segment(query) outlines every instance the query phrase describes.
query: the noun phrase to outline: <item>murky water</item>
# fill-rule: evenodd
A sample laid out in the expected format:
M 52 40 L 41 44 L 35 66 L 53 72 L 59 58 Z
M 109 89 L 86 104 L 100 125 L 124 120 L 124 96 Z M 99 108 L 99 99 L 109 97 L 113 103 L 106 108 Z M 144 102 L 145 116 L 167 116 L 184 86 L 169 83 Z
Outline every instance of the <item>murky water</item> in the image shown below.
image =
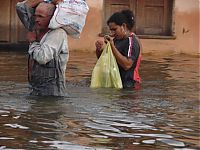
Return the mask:
M 154 150 L 156 149 L 161 150 L 192 150 L 200 149 L 199 102 L 199 68 L 199 58 L 182 55 L 169 56 L 165 57 L 144 55 L 140 71 L 143 81 L 141 89 L 137 90 L 127 89 L 120 90 L 112 89 L 89 89 L 91 72 L 94 66 L 96 59 L 94 53 L 71 52 L 66 74 L 67 78 L 67 90 L 68 96 L 64 98 L 40 97 L 32 97 L 28 95 L 29 91 L 27 81 L 27 73 L 26 56 L 24 53 L 6 52 L 0 52 L 0 149 L 14 150 L 19 149 L 72 150 Z

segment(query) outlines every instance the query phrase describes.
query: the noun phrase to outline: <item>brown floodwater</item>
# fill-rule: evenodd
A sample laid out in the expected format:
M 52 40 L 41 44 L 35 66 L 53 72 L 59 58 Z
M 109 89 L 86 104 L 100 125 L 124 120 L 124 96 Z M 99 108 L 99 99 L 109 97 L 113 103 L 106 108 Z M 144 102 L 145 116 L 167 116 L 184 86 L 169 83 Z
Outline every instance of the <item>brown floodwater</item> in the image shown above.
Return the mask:
M 0 54 L 0 149 L 11 150 L 35 149 L 60 150 L 156 150 L 195 150 L 200 149 L 199 98 L 199 82 L 199 58 L 185 55 L 157 56 L 149 55 L 144 55 L 141 64 L 140 72 L 142 79 L 142 83 L 141 88 L 137 90 L 129 89 L 122 89 L 120 90 L 108 88 L 92 89 L 89 87 L 92 70 L 96 62 L 95 54 L 83 52 L 70 52 L 70 59 L 68 63 L 66 74 L 67 84 L 67 96 L 63 98 L 43 97 L 37 97 L 29 96 L 29 86 L 27 82 L 27 58 L 26 53 L 21 52 L 3 51 Z

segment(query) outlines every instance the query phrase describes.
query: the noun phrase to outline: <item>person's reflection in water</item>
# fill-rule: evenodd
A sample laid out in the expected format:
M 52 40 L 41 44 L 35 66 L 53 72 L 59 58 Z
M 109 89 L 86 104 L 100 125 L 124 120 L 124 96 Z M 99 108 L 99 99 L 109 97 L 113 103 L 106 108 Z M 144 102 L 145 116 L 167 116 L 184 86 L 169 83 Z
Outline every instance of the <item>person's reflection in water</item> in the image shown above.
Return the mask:
M 31 135 L 30 137 L 25 136 L 26 138 L 30 138 L 29 141 L 35 141 L 36 143 L 36 148 L 41 146 L 42 147 L 47 148 L 45 147 L 49 146 L 44 144 L 44 141 L 56 141 L 59 136 L 61 130 L 62 132 L 62 128 L 66 128 L 68 124 L 63 124 L 63 122 L 60 122 L 60 118 L 64 113 L 65 106 L 61 104 L 63 103 L 63 101 L 67 102 L 64 104 L 68 105 L 67 101 L 62 97 L 51 97 L 43 96 L 45 97 L 32 96 L 28 96 L 26 99 L 32 104 L 30 108 L 26 113 L 27 117 L 24 117 L 24 118 L 23 122 L 27 124 L 28 124 Z M 71 104 L 70 106 L 65 109 L 68 109 L 71 107 Z M 34 145 L 34 143 L 31 144 Z
M 28 123 L 30 128 L 31 134 L 29 141 L 35 141 L 35 148 L 42 147 L 46 149 L 50 149 L 47 147 L 57 147 L 59 148 L 61 144 L 63 148 L 70 148 L 74 149 L 74 147 L 78 147 L 82 148 L 81 144 L 82 145 L 90 145 L 85 143 L 90 143 L 90 140 L 86 136 L 79 133 L 79 128 L 80 130 L 83 126 L 80 119 L 81 117 L 79 113 L 79 112 L 78 108 L 71 103 L 70 99 L 61 97 L 45 97 L 30 96 L 26 99 L 31 102 L 33 103 L 30 109 L 26 113 L 28 119 L 22 121 Z M 84 140 L 84 144 L 82 143 Z M 78 118 L 77 117 L 78 114 Z

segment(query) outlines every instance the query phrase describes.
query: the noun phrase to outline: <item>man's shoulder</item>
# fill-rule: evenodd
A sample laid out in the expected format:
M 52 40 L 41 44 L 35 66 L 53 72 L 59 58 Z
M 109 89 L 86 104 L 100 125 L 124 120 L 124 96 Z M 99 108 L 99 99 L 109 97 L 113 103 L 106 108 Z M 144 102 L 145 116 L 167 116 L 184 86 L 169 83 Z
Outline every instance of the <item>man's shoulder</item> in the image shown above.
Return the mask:
M 50 29 L 49 34 L 57 34 L 61 35 L 66 36 L 67 34 L 65 30 L 61 28 L 57 28 L 55 29 Z

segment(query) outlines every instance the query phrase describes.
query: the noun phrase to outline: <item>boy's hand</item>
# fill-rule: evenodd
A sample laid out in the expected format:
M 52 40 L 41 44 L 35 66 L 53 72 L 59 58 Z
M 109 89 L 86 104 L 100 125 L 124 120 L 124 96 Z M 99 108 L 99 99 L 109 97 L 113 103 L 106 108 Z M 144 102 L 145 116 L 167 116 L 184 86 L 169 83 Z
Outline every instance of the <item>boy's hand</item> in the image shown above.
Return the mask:
M 103 48 L 103 43 L 104 45 L 103 41 L 99 40 L 98 41 L 97 40 L 95 44 L 96 48 L 96 54 L 97 58 L 99 58 L 102 52 Z
M 103 41 L 97 40 L 99 41 L 96 41 L 95 45 L 97 50 L 101 50 L 103 46 Z
M 107 35 L 104 36 L 105 43 L 110 42 L 110 44 L 113 44 L 113 38 L 111 36 Z

